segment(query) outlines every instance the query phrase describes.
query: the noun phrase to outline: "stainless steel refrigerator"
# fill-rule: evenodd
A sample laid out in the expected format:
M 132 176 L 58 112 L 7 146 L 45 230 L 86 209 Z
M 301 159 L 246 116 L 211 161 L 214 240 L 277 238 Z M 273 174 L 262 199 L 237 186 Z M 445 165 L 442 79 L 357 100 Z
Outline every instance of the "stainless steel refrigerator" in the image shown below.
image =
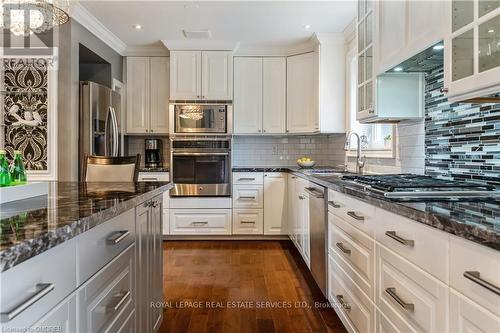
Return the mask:
M 124 141 L 121 126 L 121 95 L 107 87 L 90 81 L 80 81 L 80 103 L 79 126 L 79 176 L 81 180 L 81 172 L 85 155 L 108 156 L 123 156 L 124 147 Z

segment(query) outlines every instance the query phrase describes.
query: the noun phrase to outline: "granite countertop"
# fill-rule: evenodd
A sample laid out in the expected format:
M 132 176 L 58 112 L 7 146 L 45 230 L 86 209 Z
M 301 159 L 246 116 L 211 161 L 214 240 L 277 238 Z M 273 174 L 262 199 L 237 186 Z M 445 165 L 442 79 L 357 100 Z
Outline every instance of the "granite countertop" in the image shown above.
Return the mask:
M 0 273 L 24 261 L 72 238 L 170 189 L 172 184 L 165 182 L 109 183 L 49 182 L 49 195 L 11 202 L 0 205 Z
M 232 171 L 261 172 L 287 172 L 309 180 L 326 187 L 355 197 L 363 201 L 396 214 L 474 242 L 500 251 L 500 201 L 476 202 L 441 202 L 437 201 L 417 202 L 397 202 L 365 190 L 361 187 L 355 186 L 350 182 L 334 176 L 329 177 L 307 174 L 307 169 L 301 169 L 297 167 L 244 168 L 234 167 Z

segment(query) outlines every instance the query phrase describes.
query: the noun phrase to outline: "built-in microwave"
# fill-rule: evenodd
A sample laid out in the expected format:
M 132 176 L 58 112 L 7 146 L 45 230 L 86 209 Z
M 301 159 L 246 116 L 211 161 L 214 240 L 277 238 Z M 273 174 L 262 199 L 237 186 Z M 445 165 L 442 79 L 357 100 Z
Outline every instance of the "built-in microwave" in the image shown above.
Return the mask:
M 227 104 L 204 104 L 182 103 L 172 103 L 169 107 L 170 125 L 170 135 L 223 135 L 232 133 L 232 106 Z

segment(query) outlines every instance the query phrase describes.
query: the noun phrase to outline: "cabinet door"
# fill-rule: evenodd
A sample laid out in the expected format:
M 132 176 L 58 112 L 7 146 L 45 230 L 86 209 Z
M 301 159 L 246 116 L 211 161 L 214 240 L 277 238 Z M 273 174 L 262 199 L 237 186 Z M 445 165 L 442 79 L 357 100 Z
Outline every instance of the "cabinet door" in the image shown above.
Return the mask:
M 449 296 L 450 308 L 449 325 L 450 323 L 450 332 L 500 332 L 500 318 L 494 315 L 486 309 L 470 300 L 454 290 L 450 288 Z
M 287 200 L 288 232 L 288 234 L 292 241 L 296 242 L 296 232 L 297 216 L 298 204 L 297 206 L 298 197 L 296 193 L 296 178 L 298 177 L 292 175 L 288 175 L 287 190 L 288 197 Z
M 314 59 L 313 52 L 309 53 L 293 56 L 287 58 L 287 132 L 294 133 L 308 133 L 316 131 L 315 127 L 314 104 Z
M 266 173 L 264 176 L 264 234 L 269 235 L 287 235 L 287 198 L 286 173 Z
M 32 326 L 33 332 L 37 332 L 39 330 L 43 327 L 53 327 L 58 329 L 57 332 L 66 333 L 71 333 L 77 331 L 76 308 L 76 295 L 74 294 L 70 298 L 63 301 L 36 323 Z
M 170 70 L 170 99 L 174 100 L 185 99 L 190 100 L 197 99 L 201 99 L 201 51 L 172 51 L 170 59 L 171 63 Z
M 149 131 L 150 119 L 150 64 L 149 57 L 127 57 L 127 81 L 126 85 L 127 113 L 127 133 L 134 134 L 146 133 Z
M 227 51 L 202 51 L 202 98 L 208 100 L 231 100 L 232 76 L 232 53 Z
M 151 80 L 150 88 L 151 92 L 150 98 L 151 102 L 150 127 L 151 132 L 157 134 L 168 134 L 169 126 L 168 122 L 169 120 L 168 110 L 169 106 L 170 82 L 170 61 L 168 57 L 154 57 L 150 58 Z
M 250 134 L 261 133 L 262 129 L 262 100 L 263 96 L 262 69 L 262 58 L 254 57 L 242 57 L 234 59 L 234 105 L 233 109 L 234 117 L 234 134 Z
M 445 34 L 444 29 L 445 29 L 443 16 L 445 12 L 446 1 L 408 1 L 408 14 L 407 18 L 408 36 L 408 45 L 413 52 L 407 56 L 418 53 L 431 45 L 443 39 Z M 406 59 L 406 58 L 400 59 L 402 61 Z
M 394 59 L 397 59 L 399 54 L 404 51 L 406 43 L 406 1 L 379 1 L 378 4 L 379 11 L 378 24 L 378 35 L 379 39 L 378 56 L 378 68 L 383 70 L 387 68 L 387 64 L 396 64 Z
M 277 58 L 263 58 L 263 101 L 262 114 L 263 132 L 273 134 L 281 134 L 285 133 L 286 121 L 286 59 L 282 57 Z
M 146 202 L 143 205 L 136 207 L 136 332 L 151 332 L 152 330 L 151 321 L 148 319 L 151 317 L 150 296 L 150 292 L 152 289 L 150 283 L 150 267 L 151 265 L 149 256 L 151 244 L 150 229 L 151 211 Z
M 163 302 L 163 258 L 162 235 L 162 216 L 163 212 L 162 205 L 162 196 L 159 196 L 153 199 L 153 205 L 151 209 L 151 223 L 150 227 L 151 233 L 151 263 L 150 270 L 152 275 L 151 278 L 151 297 L 150 302 Z M 153 331 L 156 332 L 162 323 L 163 313 L 163 309 L 160 307 L 151 307 L 151 316 L 150 320 Z

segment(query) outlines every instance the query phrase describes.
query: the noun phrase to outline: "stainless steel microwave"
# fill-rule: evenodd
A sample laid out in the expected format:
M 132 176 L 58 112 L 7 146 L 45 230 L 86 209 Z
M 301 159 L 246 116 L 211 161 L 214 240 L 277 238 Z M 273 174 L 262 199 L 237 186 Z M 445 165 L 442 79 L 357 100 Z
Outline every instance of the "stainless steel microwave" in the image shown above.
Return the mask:
M 179 135 L 223 135 L 232 133 L 232 106 L 227 104 L 201 104 L 179 103 L 174 103 L 169 105 L 169 118 L 170 134 Z

